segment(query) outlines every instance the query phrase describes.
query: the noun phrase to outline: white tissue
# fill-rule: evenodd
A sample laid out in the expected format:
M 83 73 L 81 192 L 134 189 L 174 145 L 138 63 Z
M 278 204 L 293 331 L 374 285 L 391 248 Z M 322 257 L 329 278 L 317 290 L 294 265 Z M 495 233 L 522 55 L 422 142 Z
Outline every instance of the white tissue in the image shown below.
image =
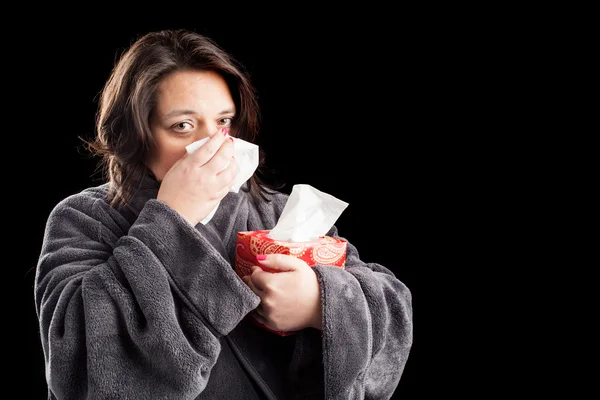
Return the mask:
M 318 190 L 311 186 L 306 184 L 298 184 L 293 186 L 292 190 L 279 219 L 276 225 L 269 233 L 267 237 L 275 240 L 295 242 L 306 242 L 315 240 L 322 236 L 325 236 L 348 205 L 349 204 L 338 199 L 333 196 Z
M 237 193 L 241 187 L 253 174 L 258 166 L 259 158 L 259 150 L 258 146 L 254 144 L 241 139 L 232 137 L 234 146 L 234 156 L 238 166 L 238 171 L 230 192 Z M 208 137 L 192 143 L 186 147 L 187 154 L 191 154 L 204 144 L 209 139 Z M 208 223 L 215 213 L 220 203 L 200 222 L 204 224 Z
M 238 165 L 238 171 L 233 185 L 230 191 L 237 193 L 242 185 L 252 176 L 258 166 L 259 158 L 259 149 L 257 145 L 237 138 L 233 138 L 234 150 L 234 155 Z M 186 151 L 191 154 L 205 143 L 209 139 L 208 137 L 192 143 L 186 147 Z

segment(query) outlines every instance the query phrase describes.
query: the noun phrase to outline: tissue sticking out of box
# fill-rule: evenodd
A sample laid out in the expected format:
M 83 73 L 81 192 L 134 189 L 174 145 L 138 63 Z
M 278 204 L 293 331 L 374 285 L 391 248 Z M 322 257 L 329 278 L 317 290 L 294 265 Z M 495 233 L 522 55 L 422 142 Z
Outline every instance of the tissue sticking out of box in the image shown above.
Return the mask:
M 311 186 L 306 184 L 297 184 L 294 185 L 280 217 L 276 225 L 269 233 L 268 237 L 275 240 L 295 242 L 306 242 L 315 240 L 322 236 L 326 235 L 331 228 L 349 204 L 338 199 L 333 196 L 318 190 Z
M 230 191 L 237 193 L 241 187 L 253 174 L 258 166 L 259 160 L 259 150 L 258 146 L 254 144 L 241 139 L 232 137 L 234 146 L 234 155 L 238 165 L 238 172 L 234 181 L 234 183 Z M 191 154 L 205 143 L 209 139 L 208 137 L 194 142 L 185 147 L 188 154 Z

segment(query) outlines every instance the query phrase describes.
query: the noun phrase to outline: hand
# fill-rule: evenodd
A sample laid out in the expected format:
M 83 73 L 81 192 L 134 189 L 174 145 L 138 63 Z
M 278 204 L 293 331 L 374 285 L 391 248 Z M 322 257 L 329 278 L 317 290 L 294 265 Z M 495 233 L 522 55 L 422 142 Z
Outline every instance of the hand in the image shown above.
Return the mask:
M 234 150 L 233 142 L 225 129 L 215 134 L 192 154 L 186 154 L 171 167 L 162 180 L 158 194 L 157 199 L 167 204 L 194 226 L 202 220 L 217 206 L 219 201 L 230 191 L 237 173 L 237 164 L 233 158 Z
M 256 265 L 251 268 L 252 274 L 241 279 L 262 299 L 260 305 L 252 312 L 256 320 L 272 330 L 281 331 L 294 331 L 309 327 L 322 329 L 321 293 L 316 274 L 313 269 L 302 260 L 291 255 L 279 254 L 268 254 L 264 260 L 259 260 L 260 265 L 279 272 L 266 272 Z

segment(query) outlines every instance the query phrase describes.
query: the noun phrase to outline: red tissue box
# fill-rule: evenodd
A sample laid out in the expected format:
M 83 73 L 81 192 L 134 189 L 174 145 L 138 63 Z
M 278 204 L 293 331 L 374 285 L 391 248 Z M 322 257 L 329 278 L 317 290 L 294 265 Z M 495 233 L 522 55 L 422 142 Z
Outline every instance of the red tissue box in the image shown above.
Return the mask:
M 323 236 L 313 241 L 305 242 L 291 242 L 275 240 L 267 237 L 271 230 L 257 230 L 255 231 L 239 232 L 236 249 L 236 259 L 235 272 L 241 277 L 251 274 L 250 269 L 255 265 L 260 266 L 256 259 L 256 255 L 261 254 L 286 254 L 294 256 L 303 260 L 310 266 L 319 265 L 327 265 L 345 268 L 347 243 L 345 240 L 327 236 Z M 257 320 L 252 319 L 254 323 L 263 328 L 282 336 L 286 336 L 295 333 L 293 332 L 274 331 L 261 324 Z M 266 267 L 262 267 L 265 271 L 272 272 Z

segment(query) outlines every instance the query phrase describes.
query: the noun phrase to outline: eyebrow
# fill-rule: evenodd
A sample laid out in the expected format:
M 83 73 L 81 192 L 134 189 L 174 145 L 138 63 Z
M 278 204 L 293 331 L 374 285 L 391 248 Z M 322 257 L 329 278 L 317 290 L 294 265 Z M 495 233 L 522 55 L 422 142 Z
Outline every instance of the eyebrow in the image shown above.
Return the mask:
M 171 111 L 165 115 L 164 116 L 165 119 L 186 115 L 195 114 L 195 111 L 190 109 L 177 109 Z M 216 115 L 235 114 L 235 109 L 233 108 L 229 108 L 224 110 Z

